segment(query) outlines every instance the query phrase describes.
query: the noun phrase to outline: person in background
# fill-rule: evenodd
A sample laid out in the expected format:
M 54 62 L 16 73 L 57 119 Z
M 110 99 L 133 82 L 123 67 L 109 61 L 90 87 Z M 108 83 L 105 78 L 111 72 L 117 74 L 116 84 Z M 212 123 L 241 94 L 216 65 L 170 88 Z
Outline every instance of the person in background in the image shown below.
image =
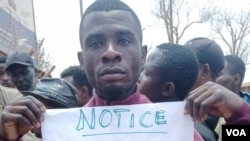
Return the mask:
M 80 40 L 82 51 L 83 62 L 89 82 L 93 87 L 93 96 L 85 106 L 88 107 L 142 104 L 151 102 L 147 97 L 139 93 L 139 88 L 137 83 L 140 75 L 140 65 L 142 60 L 141 56 L 142 38 L 142 30 L 139 19 L 131 8 L 123 2 L 118 0 L 99 0 L 92 3 L 86 10 L 81 20 L 80 29 Z M 184 114 L 189 114 L 195 122 L 202 122 L 208 113 L 212 114 L 215 116 L 222 116 L 226 119 L 235 124 L 240 123 L 250 123 L 250 106 L 245 103 L 242 99 L 225 88 L 215 83 L 205 83 L 194 91 L 193 90 L 186 99 L 185 111 Z M 0 139 L 5 140 L 18 140 L 22 134 L 26 133 L 28 128 L 40 128 L 40 123 L 44 120 L 43 114 L 46 110 L 45 106 L 39 100 L 29 99 L 18 104 L 28 107 L 23 110 L 22 109 L 11 111 L 4 108 L 4 113 L 1 117 L 5 122 L 0 122 Z M 196 141 L 203 141 L 202 137 L 197 133 L 194 139 Z M 34 115 L 27 115 L 27 113 L 37 113 Z M 199 97 L 203 96 L 207 99 L 205 100 Z M 197 112 L 203 109 L 205 110 L 202 112 Z M 17 117 L 13 115 L 17 113 Z M 231 102 L 232 98 L 235 101 Z M 29 107 L 32 103 L 32 108 Z
M 92 87 L 89 82 L 87 78 L 86 73 L 82 67 L 80 66 L 70 66 L 61 72 L 60 77 L 65 80 L 71 84 L 77 89 L 77 93 L 78 105 L 80 107 L 84 106 L 89 100 L 92 96 Z
M 0 84 L 1 86 L 14 88 L 15 87 L 13 83 L 12 83 L 9 75 L 5 70 L 5 68 L 7 56 L 0 56 Z
M 143 71 L 140 76 L 139 82 L 140 86 L 140 92 L 145 95 L 153 102 L 160 102 L 179 101 L 183 101 L 187 97 L 189 92 L 196 80 L 198 73 L 198 60 L 195 54 L 191 50 L 180 45 L 174 44 L 164 43 L 159 45 L 155 48 L 151 49 L 145 62 L 145 66 Z
M 155 48 L 151 49 L 148 55 L 144 65 L 144 69 L 140 76 L 139 82 L 140 86 L 140 93 L 145 94 L 153 103 L 162 102 L 184 101 L 184 99 L 188 96 L 189 92 L 196 80 L 198 73 L 198 60 L 195 54 L 191 50 L 180 45 L 174 44 L 164 43 L 159 45 Z M 197 136 L 197 131 L 195 130 L 194 136 Z
M 16 98 L 21 96 L 21 93 L 16 89 L 15 89 L 13 84 L 10 79 L 9 75 L 5 70 L 6 56 L 0 56 L 0 84 L 1 82 L 0 87 L 0 114 L 2 113 L 2 109 L 6 106 L 7 103 L 15 99 Z
M 237 121 L 237 124 L 250 124 L 247 120 L 250 119 L 250 117 L 247 117 L 248 119 L 243 119 L 249 112 L 247 104 L 244 100 L 228 89 L 220 85 L 215 83 L 220 74 L 223 69 L 225 64 L 224 55 L 219 45 L 214 41 L 207 38 L 199 37 L 200 38 L 195 38 L 188 41 L 185 45 L 187 47 L 194 51 L 198 57 L 199 63 L 200 64 L 199 69 L 199 74 L 196 83 L 193 87 L 193 91 L 191 91 L 190 95 L 186 100 L 187 105 L 191 105 L 195 104 L 197 106 L 204 107 L 204 105 L 208 106 L 207 108 L 202 108 L 199 110 L 193 110 L 190 108 L 192 118 L 193 117 L 199 119 L 198 121 L 204 121 L 199 124 L 195 123 L 195 127 L 206 141 L 211 141 L 220 139 L 221 135 L 216 128 L 221 127 L 222 119 L 224 124 L 235 124 Z M 243 110 L 239 115 L 238 111 L 234 113 L 235 116 L 228 117 L 228 115 L 222 113 L 227 113 L 221 106 L 227 105 L 236 106 L 236 103 L 244 103 L 238 106 Z M 206 120 L 201 120 L 201 116 L 207 111 L 210 106 L 207 102 L 212 100 L 217 99 L 213 105 L 217 105 L 216 108 L 220 109 L 221 113 L 215 112 L 216 110 L 211 109 L 208 115 L 204 116 Z M 190 99 L 192 102 L 188 103 Z M 221 97 L 222 101 L 219 100 Z M 220 93 L 220 96 L 217 95 Z M 223 103 L 226 102 L 227 104 Z
M 246 92 L 242 92 L 241 90 L 241 86 L 244 79 L 245 73 L 245 64 L 241 58 L 233 55 L 227 55 L 223 58 L 225 58 L 225 65 L 223 69 L 219 74 L 219 75 L 216 80 L 217 83 L 225 87 L 233 92 L 242 98 L 249 104 L 250 104 L 250 94 Z M 220 118 L 218 123 L 215 129 L 216 133 L 220 136 L 219 137 L 218 141 L 221 141 L 222 139 L 222 125 L 226 124 L 224 118 Z
M 3 56 L 4 57 L 0 57 L 0 62 L 1 60 L 0 66 L 2 79 L 1 79 L 5 87 L 0 86 L 0 116 L 2 113 L 3 109 L 7 104 L 8 103 L 13 101 L 16 99 L 23 97 L 19 90 L 23 90 L 22 89 L 18 83 L 13 82 L 13 80 L 9 71 L 6 71 L 6 67 L 9 66 L 13 66 L 15 59 L 14 60 L 13 59 L 11 63 L 10 60 L 8 60 L 8 58 L 10 59 L 13 58 L 13 55 L 18 55 L 15 57 L 17 57 L 16 59 L 21 58 L 19 62 L 20 63 L 23 64 L 25 61 L 22 63 L 22 59 L 28 58 L 26 62 L 30 62 L 30 64 L 34 64 L 32 60 L 24 53 L 15 53 L 7 57 Z M 23 140 L 26 141 L 40 141 L 40 139 L 36 138 L 34 134 L 30 132 L 29 132 L 23 136 Z M 29 82 L 33 81 L 33 77 L 30 77 L 31 81 L 30 79 Z M 14 87 L 16 83 L 18 87 Z M 20 73 L 23 72 L 25 71 L 20 71 Z M 12 88 L 7 88 L 7 87 L 11 87 Z M 24 54 L 26 55 L 21 55 Z M 32 87 L 34 86 L 29 86 Z M 24 58 L 22 58 L 23 56 Z M 12 68 L 11 70 L 13 70 Z M 34 71 L 30 71 L 32 72 Z M 34 73 L 30 73 L 32 74 Z M 31 82 L 30 84 L 32 84 Z
M 20 91 L 28 91 L 34 89 L 35 86 L 37 82 L 36 76 L 35 65 L 34 61 L 29 54 L 22 52 L 16 52 L 7 57 L 6 63 L 6 67 L 5 69 L 10 75 L 12 83 L 14 83 L 15 87 Z
M 196 89 L 197 88 L 203 84 L 210 81 L 214 82 L 218 76 L 218 75 L 224 67 L 224 55 L 222 51 L 220 46 L 214 41 L 210 39 L 201 37 L 200 37 L 189 40 L 184 46 L 185 46 L 190 49 L 197 55 L 199 63 L 199 70 L 198 77 L 195 84 L 193 86 L 192 90 Z M 201 124 L 195 124 L 195 128 L 197 129 L 204 139 L 206 141 L 216 141 L 218 137 L 217 133 L 213 131 L 215 129 L 219 119 L 220 118 L 209 115 L 207 119 Z
M 227 55 L 223 58 L 225 58 L 225 64 L 224 68 L 219 74 L 219 75 L 216 80 L 217 83 L 220 84 L 225 87 L 237 94 L 242 98 L 249 104 L 250 104 L 250 94 L 247 92 L 242 92 L 241 90 L 241 86 L 244 79 L 245 73 L 246 67 L 245 69 L 245 64 L 241 58 L 233 55 Z

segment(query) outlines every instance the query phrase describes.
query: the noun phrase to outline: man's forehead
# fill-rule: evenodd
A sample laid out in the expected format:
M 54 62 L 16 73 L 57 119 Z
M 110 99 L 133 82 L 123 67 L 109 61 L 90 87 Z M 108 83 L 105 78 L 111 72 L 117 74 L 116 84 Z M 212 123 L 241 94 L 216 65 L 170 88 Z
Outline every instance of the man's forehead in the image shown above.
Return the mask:
M 109 25 L 109 26 L 120 25 L 126 26 L 134 30 L 138 30 L 137 24 L 136 21 L 131 14 L 131 13 L 128 12 L 123 10 L 114 10 L 112 11 L 108 11 L 92 12 L 85 17 L 84 19 L 80 30 L 81 34 L 87 33 L 86 32 L 86 31 L 90 32 L 95 31 L 95 27 Z
M 114 23 L 121 24 L 130 24 L 134 25 L 136 21 L 135 21 L 133 17 L 129 12 L 121 10 L 115 10 L 111 11 L 108 11 L 92 12 L 89 14 L 84 18 L 82 27 L 96 26 L 104 24 L 110 24 Z

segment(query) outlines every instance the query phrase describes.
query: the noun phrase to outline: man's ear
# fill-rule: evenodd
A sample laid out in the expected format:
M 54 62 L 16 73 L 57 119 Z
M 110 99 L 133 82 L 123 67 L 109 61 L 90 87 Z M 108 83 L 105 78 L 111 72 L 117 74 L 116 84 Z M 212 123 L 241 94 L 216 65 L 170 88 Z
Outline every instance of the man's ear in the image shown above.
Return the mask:
M 79 92 L 77 93 L 78 99 L 78 103 L 80 107 L 83 106 L 89 101 L 90 97 L 88 88 L 86 86 L 82 86 L 80 89 L 81 92 Z
M 212 80 L 211 71 L 209 64 L 202 64 L 201 69 L 201 76 L 203 81 L 206 82 Z
M 82 51 L 78 51 L 77 53 L 78 59 L 80 66 L 84 66 L 83 63 Z
M 141 64 L 143 65 L 145 61 L 147 54 L 147 45 L 143 45 L 141 51 L 142 56 L 140 57 L 142 57 L 141 60 L 142 60 Z
M 162 91 L 162 95 L 165 97 L 170 97 L 170 96 L 174 95 L 175 91 L 175 86 L 173 82 L 167 82 L 163 84 Z
M 239 74 L 235 74 L 233 77 L 234 81 L 233 83 L 234 87 L 238 88 L 240 86 L 241 82 L 241 76 Z

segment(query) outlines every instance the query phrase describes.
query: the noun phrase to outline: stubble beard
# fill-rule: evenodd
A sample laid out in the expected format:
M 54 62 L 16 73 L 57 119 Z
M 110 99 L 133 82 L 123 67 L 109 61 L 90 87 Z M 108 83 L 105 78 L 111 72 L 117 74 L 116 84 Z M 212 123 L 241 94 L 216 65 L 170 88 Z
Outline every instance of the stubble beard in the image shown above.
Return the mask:
M 128 89 L 124 86 L 108 86 L 106 87 L 105 87 L 99 90 L 99 97 L 103 99 L 104 100 L 111 101 L 109 102 L 114 101 L 121 100 L 125 98 L 126 96 L 126 91 L 127 93 L 126 89 Z

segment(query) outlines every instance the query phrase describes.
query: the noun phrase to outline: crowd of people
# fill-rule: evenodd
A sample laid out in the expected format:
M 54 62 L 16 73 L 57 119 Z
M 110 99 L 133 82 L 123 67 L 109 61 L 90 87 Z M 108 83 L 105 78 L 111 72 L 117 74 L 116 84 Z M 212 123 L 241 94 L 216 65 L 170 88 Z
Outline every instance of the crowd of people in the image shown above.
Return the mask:
M 203 37 L 191 39 L 183 45 L 167 43 L 163 43 L 150 50 L 146 56 L 143 49 L 146 45 L 142 45 L 143 36 L 140 21 L 135 12 L 128 5 L 121 1 L 117 0 L 99 0 L 92 3 L 87 9 L 82 17 L 79 30 L 80 42 L 82 51 L 77 53 L 79 61 L 79 66 L 71 66 L 62 72 L 59 78 L 47 78 L 37 79 L 36 66 L 33 60 L 28 54 L 21 52 L 17 52 L 5 57 L 0 57 L 0 117 L 0 140 L 7 141 L 32 141 L 41 140 L 42 136 L 41 129 L 41 123 L 44 119 L 43 114 L 48 109 L 103 106 L 128 105 L 151 103 L 181 101 L 185 101 L 185 114 L 190 115 L 195 123 L 194 138 L 195 141 L 214 141 L 221 140 L 221 126 L 224 124 L 250 124 L 250 95 L 240 89 L 244 78 L 245 70 L 244 62 L 238 57 L 231 55 L 224 56 L 220 46 L 213 40 Z

